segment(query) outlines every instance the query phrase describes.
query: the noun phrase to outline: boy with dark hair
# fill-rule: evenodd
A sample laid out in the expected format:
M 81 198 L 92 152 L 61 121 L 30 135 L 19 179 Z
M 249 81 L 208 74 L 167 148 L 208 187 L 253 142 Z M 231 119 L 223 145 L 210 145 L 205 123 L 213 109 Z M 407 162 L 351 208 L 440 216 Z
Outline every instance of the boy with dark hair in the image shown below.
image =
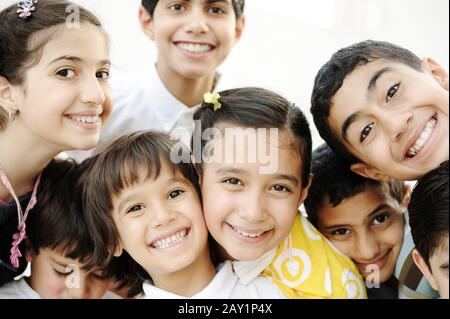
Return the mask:
M 88 231 L 81 207 L 81 193 L 80 168 L 76 163 L 69 161 L 52 161 L 44 171 L 37 195 L 37 205 L 31 210 L 27 224 L 27 245 L 26 260 L 31 263 L 31 276 L 7 284 L 0 289 L 0 298 L 15 299 L 44 299 L 75 298 L 80 299 L 119 298 L 108 291 L 111 282 L 98 267 L 88 270 L 84 269 L 85 264 L 91 257 L 94 251 L 94 245 Z
M 449 254 L 449 171 L 448 160 L 438 168 L 430 172 L 420 179 L 413 192 L 409 206 L 409 216 L 412 235 L 416 248 L 413 253 L 414 261 L 435 290 L 439 291 L 440 297 L 447 299 L 449 298 L 449 276 L 448 272 Z
M 360 272 L 366 280 L 369 298 L 380 298 L 387 299 L 403 297 L 414 298 L 426 296 L 434 296 L 426 281 L 411 282 L 405 272 L 413 273 L 415 269 L 407 269 L 405 262 L 412 249 L 407 244 L 410 233 L 404 218 L 404 212 L 408 199 L 409 191 L 405 184 L 399 181 L 392 179 L 388 181 L 377 181 L 361 177 L 348 169 L 348 163 L 335 154 L 325 143 L 313 152 L 313 161 L 312 165 L 313 181 L 309 194 L 305 202 L 305 207 L 310 221 L 339 249 L 353 260 Z
M 193 114 L 202 101 L 205 93 L 216 89 L 219 76 L 217 69 L 224 61 L 240 38 L 244 28 L 244 0 L 222 0 L 218 1 L 204 0 L 179 1 L 159 0 L 148 1 L 143 0 L 139 13 L 140 24 L 145 35 L 155 43 L 158 52 L 156 64 L 150 68 L 144 67 L 143 73 L 136 78 L 112 82 L 114 98 L 114 109 L 107 124 L 103 127 L 98 151 L 110 142 L 123 135 L 137 131 L 150 129 L 174 134 L 188 144 L 193 128 Z
M 448 83 L 448 74 L 440 65 L 428 57 L 421 61 L 417 56 L 408 50 L 387 42 L 369 40 L 341 49 L 321 68 L 316 77 L 313 91 L 311 112 L 320 135 L 334 151 L 348 160 L 352 170 L 362 176 L 378 180 L 390 177 L 402 180 L 415 180 L 448 159 L 449 149 L 448 110 L 449 106 Z

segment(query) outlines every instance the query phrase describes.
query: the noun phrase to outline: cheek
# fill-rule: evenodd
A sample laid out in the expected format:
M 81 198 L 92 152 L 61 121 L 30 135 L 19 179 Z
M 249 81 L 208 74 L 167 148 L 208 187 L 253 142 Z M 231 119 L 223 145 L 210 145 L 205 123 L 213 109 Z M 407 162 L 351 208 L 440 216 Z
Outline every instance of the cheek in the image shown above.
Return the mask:
M 91 298 L 98 299 L 102 298 L 106 293 L 108 290 L 110 286 L 110 282 L 101 280 L 95 280 L 91 283 L 90 290 L 93 292 Z
M 204 184 L 202 190 L 203 211 L 206 221 L 219 222 L 224 218 L 230 210 L 233 205 L 232 198 L 227 192 L 223 190 L 219 187 L 213 185 L 211 186 Z
M 105 101 L 103 105 L 103 112 L 102 117 L 104 123 L 109 117 L 112 111 L 112 91 L 110 86 L 107 82 L 103 87 L 103 91 L 105 96 Z
M 355 255 L 355 251 L 351 241 L 349 240 L 333 240 L 329 238 L 328 238 L 333 245 L 342 253 L 347 256 L 351 259 L 353 260 L 357 259 Z
M 115 223 L 120 237 L 120 240 L 125 247 L 123 248 L 127 249 L 127 247 L 133 247 L 141 243 L 145 242 L 145 222 L 141 220 L 136 219 L 132 220 L 117 222 Z

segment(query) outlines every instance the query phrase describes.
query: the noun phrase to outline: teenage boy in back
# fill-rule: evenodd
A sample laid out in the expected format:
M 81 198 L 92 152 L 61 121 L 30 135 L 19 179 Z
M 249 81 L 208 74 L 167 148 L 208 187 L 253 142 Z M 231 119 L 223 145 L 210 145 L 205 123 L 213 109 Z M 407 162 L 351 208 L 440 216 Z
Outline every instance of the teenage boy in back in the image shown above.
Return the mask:
M 405 212 L 409 196 L 409 189 L 403 182 L 393 179 L 386 181 L 377 181 L 365 178 L 352 172 L 348 167 L 348 163 L 333 152 L 325 143 L 313 152 L 312 170 L 313 181 L 305 206 L 309 219 L 316 228 L 330 240 L 339 250 L 352 259 L 366 281 L 368 297 L 372 299 L 425 298 L 438 297 L 425 279 L 421 274 L 419 269 L 414 266 L 412 253 L 413 248 L 408 244 L 413 241 Z
M 108 143 L 127 133 L 149 129 L 166 132 L 173 132 L 185 139 L 188 146 L 193 128 L 193 114 L 203 100 L 204 94 L 215 90 L 218 78 L 217 68 L 223 63 L 236 42 L 240 39 L 244 26 L 243 12 L 245 0 L 196 0 L 184 1 L 162 0 L 142 0 L 142 5 L 139 11 L 139 19 L 143 32 L 155 43 L 157 50 L 157 65 L 145 69 L 140 76 L 132 80 L 112 81 L 114 100 L 114 109 L 107 123 L 102 129 L 101 137 L 97 151 Z
M 334 151 L 348 160 L 353 171 L 368 178 L 379 180 L 390 177 L 402 180 L 416 180 L 449 158 L 449 126 L 448 111 L 449 105 L 448 82 L 448 74 L 440 65 L 430 58 L 421 60 L 412 52 L 391 43 L 376 41 L 365 41 L 340 50 L 321 69 L 317 74 L 313 91 L 311 112 L 320 135 Z

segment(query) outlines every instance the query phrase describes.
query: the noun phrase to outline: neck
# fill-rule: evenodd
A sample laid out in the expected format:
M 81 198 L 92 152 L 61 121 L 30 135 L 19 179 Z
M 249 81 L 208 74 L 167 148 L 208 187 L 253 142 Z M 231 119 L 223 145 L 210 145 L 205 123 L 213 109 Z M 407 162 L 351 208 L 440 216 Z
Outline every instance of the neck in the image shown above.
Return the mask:
M 210 92 L 214 89 L 215 73 L 212 73 L 206 76 L 198 78 L 187 78 L 182 76 L 162 63 L 158 63 L 156 67 L 159 76 L 163 84 L 170 92 L 174 96 L 185 105 L 189 107 L 193 107 L 202 103 L 204 94 Z
M 29 192 L 33 187 L 36 177 L 59 152 L 54 147 L 52 148 L 48 145 L 42 145 L 42 141 L 38 141 L 35 137 L 21 129 L 17 129 L 11 124 L 6 129 L 0 132 L 0 164 L 5 172 L 17 196 L 23 195 Z M 8 189 L 0 181 L 0 199 L 7 202 L 13 199 Z
M 191 264 L 187 267 L 177 272 L 168 274 L 151 276 L 155 286 L 163 290 L 185 297 L 191 297 L 204 289 L 213 279 L 216 274 L 216 270 L 213 264 L 208 250 L 208 246 L 207 246 L 199 257 Z

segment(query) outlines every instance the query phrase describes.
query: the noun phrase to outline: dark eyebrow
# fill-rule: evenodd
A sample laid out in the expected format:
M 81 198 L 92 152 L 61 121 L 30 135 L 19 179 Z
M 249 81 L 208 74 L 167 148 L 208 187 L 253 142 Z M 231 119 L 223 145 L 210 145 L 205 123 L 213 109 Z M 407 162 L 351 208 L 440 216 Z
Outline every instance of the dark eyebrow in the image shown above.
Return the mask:
M 227 4 L 231 4 L 231 1 L 229 0 L 206 0 L 206 3 L 209 4 L 213 4 L 218 2 L 222 2 Z
M 296 185 L 300 184 L 299 183 L 298 179 L 295 176 L 291 175 L 281 174 L 277 174 L 279 175 L 274 175 L 274 178 L 277 179 L 283 179 L 288 180 L 292 182 Z
M 383 204 L 385 203 L 381 204 L 371 211 L 368 215 L 368 217 L 371 217 L 380 211 L 384 209 L 388 209 L 392 207 L 387 204 Z
M 230 174 L 242 175 L 246 175 L 246 173 L 242 170 L 240 169 L 230 168 L 224 167 L 226 168 L 221 168 L 218 170 L 217 170 L 216 174 Z
M 389 67 L 386 67 L 378 71 L 374 74 L 369 82 L 368 88 L 369 94 L 375 88 L 378 80 L 384 73 L 392 71 L 393 70 Z
M 62 56 L 55 59 L 48 64 L 49 65 L 50 65 L 61 60 L 69 60 L 74 62 L 78 62 L 78 63 L 82 61 L 82 59 L 78 57 L 65 55 L 67 56 Z M 108 59 L 99 61 L 98 65 L 104 66 L 105 65 L 111 65 L 111 64 L 110 60 L 106 60 Z
M 355 113 L 354 113 L 345 120 L 342 126 L 342 137 L 345 141 L 349 143 L 348 138 L 348 130 L 351 125 L 360 117 L 361 113 L 362 112 L 357 112 Z

